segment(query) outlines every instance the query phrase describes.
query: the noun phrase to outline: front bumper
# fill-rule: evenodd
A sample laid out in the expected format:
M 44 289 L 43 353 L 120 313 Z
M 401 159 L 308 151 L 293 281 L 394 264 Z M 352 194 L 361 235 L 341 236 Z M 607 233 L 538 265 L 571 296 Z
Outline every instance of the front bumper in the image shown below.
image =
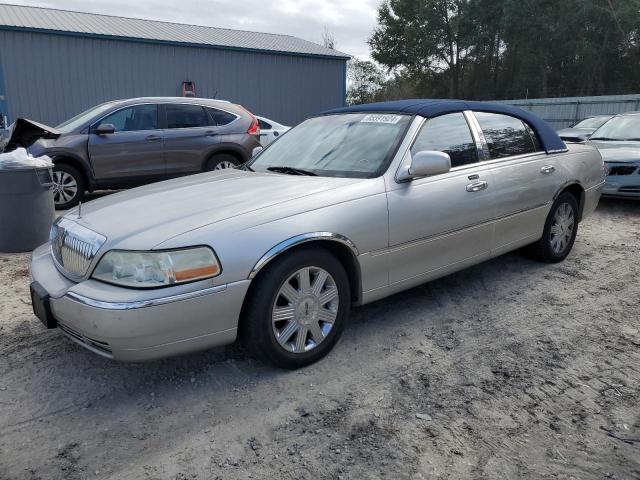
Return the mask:
M 640 167 L 634 164 L 614 163 L 608 162 L 607 167 L 610 174 L 606 177 L 603 191 L 603 195 L 621 197 L 640 198 Z
M 63 277 L 56 268 L 47 244 L 34 250 L 31 267 L 32 279 L 40 284 L 50 296 L 51 311 L 61 331 L 68 337 L 91 351 L 106 357 L 124 361 L 146 361 L 200 350 L 233 342 L 236 338 L 239 316 L 250 281 L 245 280 L 224 285 L 213 286 L 210 280 L 161 289 L 147 290 L 132 290 L 89 280 L 76 284 Z

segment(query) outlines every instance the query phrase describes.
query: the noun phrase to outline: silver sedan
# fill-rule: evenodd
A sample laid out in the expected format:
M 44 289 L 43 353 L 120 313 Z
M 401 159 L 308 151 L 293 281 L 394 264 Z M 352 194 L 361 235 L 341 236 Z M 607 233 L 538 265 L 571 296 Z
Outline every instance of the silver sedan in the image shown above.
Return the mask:
M 203 174 L 154 184 L 96 200 L 61 217 L 52 228 L 51 241 L 33 252 L 31 291 L 35 314 L 49 327 L 57 327 L 69 338 L 101 356 L 128 361 L 150 360 L 230 343 L 238 337 L 259 357 L 287 369 L 304 366 L 326 355 L 339 338 L 353 306 L 365 304 L 524 246 L 538 260 L 558 263 L 570 253 L 581 220 L 597 207 L 604 179 L 603 162 L 597 150 L 587 145 L 565 145 L 548 125 L 528 113 L 510 107 L 473 102 L 415 100 L 341 109 L 308 119 L 238 169 Z

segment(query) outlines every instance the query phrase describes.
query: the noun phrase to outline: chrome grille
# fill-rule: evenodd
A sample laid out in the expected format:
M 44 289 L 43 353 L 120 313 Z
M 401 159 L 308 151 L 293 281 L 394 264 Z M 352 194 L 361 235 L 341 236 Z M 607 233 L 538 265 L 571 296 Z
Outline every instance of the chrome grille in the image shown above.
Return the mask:
M 78 279 L 85 276 L 92 261 L 99 249 L 106 241 L 105 237 L 84 227 L 73 221 L 62 217 L 54 223 L 51 229 L 50 238 L 52 255 L 62 272 L 73 279 Z

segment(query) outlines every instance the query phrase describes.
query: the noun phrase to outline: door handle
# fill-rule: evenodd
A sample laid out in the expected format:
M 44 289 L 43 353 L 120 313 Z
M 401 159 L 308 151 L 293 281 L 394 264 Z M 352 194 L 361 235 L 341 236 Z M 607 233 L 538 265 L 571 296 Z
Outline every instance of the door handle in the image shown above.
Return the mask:
M 210 137 L 217 135 L 217 132 L 215 131 L 206 131 L 205 134 L 205 136 L 209 136 Z
M 156 135 L 150 135 L 146 137 L 146 141 L 152 142 L 156 141 L 161 140 L 161 137 Z
M 541 168 L 541 173 L 544 174 L 549 174 L 554 172 L 555 171 L 555 167 L 551 165 L 546 165 Z
M 467 185 L 466 188 L 467 192 L 478 192 L 482 190 L 484 190 L 488 188 L 488 182 L 486 181 L 478 181 Z

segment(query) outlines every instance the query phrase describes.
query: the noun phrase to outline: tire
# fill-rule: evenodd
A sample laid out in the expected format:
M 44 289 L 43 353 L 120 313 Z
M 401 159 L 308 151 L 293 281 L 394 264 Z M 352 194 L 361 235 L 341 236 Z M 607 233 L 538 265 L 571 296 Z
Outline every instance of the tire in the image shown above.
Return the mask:
M 233 168 L 239 165 L 238 159 L 234 156 L 230 154 L 223 153 L 213 155 L 207 162 L 205 167 L 205 171 L 223 170 L 229 168 Z
M 578 230 L 578 204 L 576 199 L 571 193 L 565 192 L 560 195 L 553 204 L 546 220 L 542 238 L 537 242 L 529 246 L 528 253 L 536 260 L 548 263 L 557 263 L 563 261 L 572 250 Z
M 65 210 L 75 206 L 83 199 L 86 188 L 86 183 L 83 174 L 76 168 L 70 165 L 64 164 L 55 164 L 53 169 L 54 191 L 54 205 L 57 210 Z
M 333 255 L 321 248 L 311 247 L 292 252 L 272 261 L 256 279 L 244 308 L 241 329 L 241 338 L 246 347 L 258 358 L 282 368 L 295 369 L 314 363 L 326 355 L 333 347 L 342 333 L 350 312 L 350 287 L 347 275 L 341 263 Z M 305 288 L 303 277 L 308 271 L 309 287 Z

